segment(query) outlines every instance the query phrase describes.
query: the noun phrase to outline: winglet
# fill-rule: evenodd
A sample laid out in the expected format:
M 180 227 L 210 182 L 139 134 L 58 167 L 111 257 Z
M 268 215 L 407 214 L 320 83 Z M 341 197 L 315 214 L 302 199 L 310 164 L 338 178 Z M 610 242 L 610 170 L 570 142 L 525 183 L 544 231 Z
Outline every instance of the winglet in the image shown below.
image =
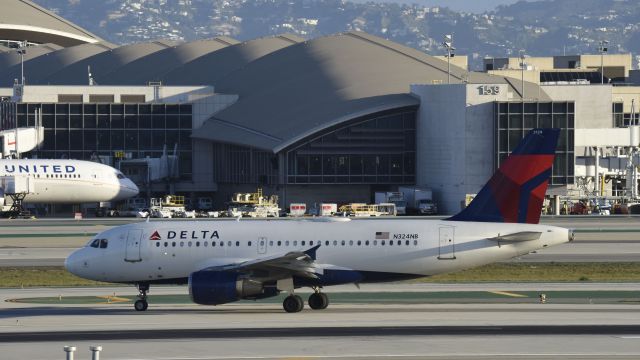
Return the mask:
M 538 224 L 541 210 L 551 173 L 560 131 L 559 129 L 532 129 L 521 141 L 466 209 L 446 220 L 461 221 L 519 223 Z
M 316 255 L 317 249 L 322 245 L 320 244 L 319 244 L 303 252 L 307 255 L 313 260 L 315 261 L 316 259 Z

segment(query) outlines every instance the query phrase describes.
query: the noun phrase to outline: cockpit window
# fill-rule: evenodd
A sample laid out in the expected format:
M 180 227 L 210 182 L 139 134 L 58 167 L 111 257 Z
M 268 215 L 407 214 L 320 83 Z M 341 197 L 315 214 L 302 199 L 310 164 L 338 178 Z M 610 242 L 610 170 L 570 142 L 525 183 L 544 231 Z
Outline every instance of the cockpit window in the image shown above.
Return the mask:
M 91 241 L 89 246 L 94 248 L 98 248 L 99 247 L 100 239 L 93 239 L 95 240 Z
M 100 242 L 99 247 L 102 249 L 107 248 L 108 244 L 108 240 L 106 239 L 100 239 Z
M 118 179 L 125 179 L 126 177 L 121 173 L 117 173 L 116 175 Z

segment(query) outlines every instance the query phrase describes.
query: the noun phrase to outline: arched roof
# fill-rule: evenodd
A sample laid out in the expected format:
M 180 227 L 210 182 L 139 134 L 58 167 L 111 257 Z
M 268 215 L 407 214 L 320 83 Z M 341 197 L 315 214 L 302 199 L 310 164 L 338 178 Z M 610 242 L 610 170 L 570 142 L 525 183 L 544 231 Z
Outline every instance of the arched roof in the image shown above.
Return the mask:
M 237 40 L 226 37 L 217 37 L 212 39 L 194 41 L 177 45 L 148 55 L 128 63 L 122 66 L 109 77 L 108 82 L 112 84 L 131 85 L 136 85 L 145 84 L 151 81 L 159 81 L 163 80 L 163 75 L 170 72 L 175 69 L 204 56 L 214 53 L 226 47 L 240 43 Z
M 51 44 L 42 44 L 35 46 L 31 46 L 26 49 L 26 53 L 24 55 L 24 60 L 25 62 L 38 57 L 42 55 L 56 51 L 62 49 L 59 45 Z M 9 49 L 5 52 L 0 54 L 0 74 L 4 72 L 8 68 L 17 64 L 20 64 L 21 59 L 16 49 Z
M 0 39 L 7 40 L 23 41 L 25 40 L 36 43 L 53 43 L 64 47 L 87 43 L 94 43 L 102 40 L 97 36 L 43 8 L 27 0 L 3 0 L 0 13 Z
M 254 61 L 268 54 L 279 51 L 284 48 L 304 41 L 304 39 L 294 35 L 286 34 L 276 36 L 260 38 L 236 44 L 198 58 L 186 63 L 166 74 L 161 77 L 164 84 L 173 85 L 189 85 L 216 84 L 217 80 L 225 76 L 235 70 L 241 68 Z
M 180 44 L 180 42 L 165 40 L 156 41 L 127 45 L 105 51 L 81 60 L 58 71 L 49 75 L 47 79 L 32 79 L 30 83 L 34 84 L 34 81 L 45 84 L 74 85 L 87 84 L 87 66 L 91 67 L 93 77 L 98 84 L 109 84 L 111 78 L 114 74 L 118 74 L 119 69 L 130 63 L 160 51 L 162 51 Z
M 65 48 L 36 57 L 24 63 L 25 78 L 27 79 L 27 84 L 31 84 L 31 79 L 34 80 L 33 84 L 43 84 L 42 79 L 46 79 L 49 75 L 74 63 L 82 59 L 113 49 L 115 46 L 105 42 L 87 43 Z M 8 68 L 4 71 L 0 73 L 0 83 L 6 83 L 15 78 L 15 74 L 20 72 L 20 63 Z M 84 73 L 86 77 L 86 69 Z
M 278 152 L 322 130 L 353 118 L 397 107 L 417 105 L 418 101 L 409 94 L 411 83 L 447 82 L 447 63 L 411 48 L 361 32 L 350 32 L 319 38 L 289 46 L 257 59 L 214 82 L 216 92 L 238 94 L 240 99 L 234 104 L 218 113 L 204 124 L 201 130 L 194 133 L 194 137 L 218 141 L 233 138 L 236 143 Z M 506 78 L 480 73 L 470 73 L 463 69 L 451 66 L 452 83 L 472 82 L 487 83 L 507 83 Z

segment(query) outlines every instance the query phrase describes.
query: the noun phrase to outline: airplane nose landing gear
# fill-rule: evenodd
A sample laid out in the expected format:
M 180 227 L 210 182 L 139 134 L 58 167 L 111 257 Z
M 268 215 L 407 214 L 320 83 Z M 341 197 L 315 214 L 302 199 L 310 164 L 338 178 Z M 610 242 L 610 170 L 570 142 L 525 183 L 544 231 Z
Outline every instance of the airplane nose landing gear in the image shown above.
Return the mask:
M 135 301 L 134 306 L 135 310 L 138 311 L 146 311 L 148 307 L 147 297 L 147 293 L 149 290 L 149 284 L 145 283 L 140 283 L 136 285 L 139 291 L 138 300 Z

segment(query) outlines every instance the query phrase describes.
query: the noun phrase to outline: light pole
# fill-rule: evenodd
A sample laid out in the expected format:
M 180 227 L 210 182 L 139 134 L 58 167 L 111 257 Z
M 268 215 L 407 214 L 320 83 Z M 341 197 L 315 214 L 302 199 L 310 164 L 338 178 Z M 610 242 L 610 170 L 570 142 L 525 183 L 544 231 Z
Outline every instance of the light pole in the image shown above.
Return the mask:
M 599 47 L 598 49 L 600 53 L 601 57 L 601 84 L 604 84 L 604 54 L 607 53 L 608 49 L 608 43 L 610 43 L 606 40 L 601 40 L 599 43 Z
M 25 41 L 20 43 L 20 46 L 17 51 L 21 58 L 21 84 L 23 87 L 25 82 L 24 71 L 24 56 L 26 53 L 27 41 Z
M 448 34 L 444 36 L 444 41 L 442 44 L 445 48 L 447 51 L 447 56 L 446 54 L 448 66 L 447 71 L 447 78 L 448 84 L 450 84 L 451 70 L 450 61 L 451 57 L 454 57 L 455 55 L 454 53 L 455 49 L 453 46 L 453 35 L 449 34 Z
M 525 50 L 523 49 L 519 51 L 520 55 L 520 59 L 521 77 L 521 93 L 523 103 L 525 99 L 525 93 L 524 74 L 526 66 L 525 59 L 526 59 Z

